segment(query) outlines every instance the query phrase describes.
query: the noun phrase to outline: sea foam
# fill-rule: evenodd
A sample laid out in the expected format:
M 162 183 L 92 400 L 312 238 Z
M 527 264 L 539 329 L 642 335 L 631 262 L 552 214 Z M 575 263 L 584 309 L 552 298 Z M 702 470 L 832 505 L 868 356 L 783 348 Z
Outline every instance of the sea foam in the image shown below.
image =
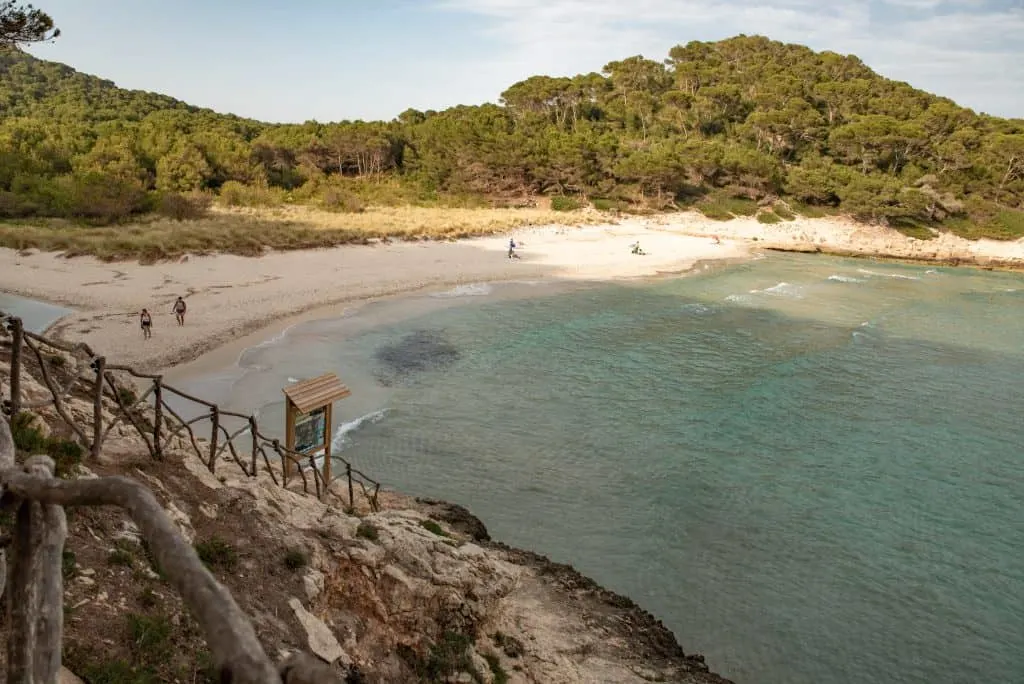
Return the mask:
M 858 269 L 858 272 L 870 276 L 884 277 L 896 279 L 913 280 L 917 281 L 922 279 L 920 277 L 891 273 L 882 273 L 864 269 Z
M 384 419 L 389 411 L 386 407 L 365 415 L 353 420 L 342 423 L 336 430 L 331 443 L 332 451 L 337 452 L 343 450 L 347 444 L 351 441 L 351 434 L 366 426 L 377 423 Z
M 447 298 L 473 296 L 485 296 L 491 294 L 493 289 L 489 284 L 483 283 L 474 283 L 457 286 L 449 291 L 434 294 L 431 296 L 441 298 Z
M 844 283 L 862 283 L 866 281 L 864 279 L 858 278 L 852 276 L 837 274 L 833 274 L 826 279 L 829 281 Z
M 800 286 L 791 284 L 786 282 L 780 282 L 775 285 L 761 290 L 751 290 L 749 294 L 764 294 L 778 297 L 803 298 L 802 288 Z

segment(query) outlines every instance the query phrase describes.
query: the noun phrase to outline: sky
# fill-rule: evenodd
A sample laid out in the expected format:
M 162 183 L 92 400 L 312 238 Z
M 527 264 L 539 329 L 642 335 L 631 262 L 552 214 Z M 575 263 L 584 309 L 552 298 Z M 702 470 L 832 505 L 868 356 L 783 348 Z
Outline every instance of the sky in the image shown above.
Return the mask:
M 672 46 L 695 40 L 717 40 L 744 33 L 857 56 L 880 74 L 953 99 L 979 112 L 1024 119 L 1024 0 L 563 0 L 174 0 L 34 0 L 34 4 L 50 14 L 63 33 L 56 42 L 30 47 L 30 53 L 114 81 L 118 86 L 164 93 L 195 105 L 270 122 L 286 122 L 391 119 L 409 107 L 423 110 L 498 101 L 503 89 L 536 73 L 557 76 L 598 71 L 608 62 L 638 54 L 662 61 Z

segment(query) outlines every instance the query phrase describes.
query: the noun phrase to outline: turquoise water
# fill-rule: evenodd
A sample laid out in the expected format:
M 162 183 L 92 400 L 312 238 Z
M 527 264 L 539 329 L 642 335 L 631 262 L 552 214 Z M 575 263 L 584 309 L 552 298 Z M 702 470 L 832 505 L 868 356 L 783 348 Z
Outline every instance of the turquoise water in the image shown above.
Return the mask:
M 48 327 L 62 317 L 73 312 L 69 309 L 0 292 L 0 312 L 22 318 L 25 329 L 32 332 L 41 333 Z
M 568 562 L 661 617 L 688 651 L 704 652 L 713 669 L 740 682 L 1024 682 L 1024 458 L 1020 449 L 1024 384 L 1024 278 L 1018 275 L 916 267 L 806 256 L 775 256 L 679 279 L 549 291 L 545 286 L 461 290 L 476 297 L 420 297 L 370 306 L 346 318 L 308 323 L 243 355 L 239 368 L 196 382 L 278 423 L 280 387 L 290 379 L 334 369 L 355 391 L 337 407 L 343 422 L 335 441 L 346 457 L 393 488 L 462 502 L 483 519 L 495 537 Z

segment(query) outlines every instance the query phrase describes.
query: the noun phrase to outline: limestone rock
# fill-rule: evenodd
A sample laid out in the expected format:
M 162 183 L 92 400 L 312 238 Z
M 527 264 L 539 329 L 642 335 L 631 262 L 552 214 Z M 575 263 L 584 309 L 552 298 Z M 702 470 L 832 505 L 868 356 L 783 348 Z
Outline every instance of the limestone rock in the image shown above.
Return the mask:
M 309 647 L 313 653 L 329 664 L 339 660 L 347 666 L 352 661 L 342 648 L 331 630 L 318 618 L 305 610 L 299 599 L 293 598 L 288 601 L 296 616 L 306 633 Z
M 168 501 L 165 510 L 168 515 L 178 528 L 182 535 L 189 544 L 192 544 L 195 538 L 195 532 L 190 519 L 188 515 L 183 511 L 172 501 Z
M 57 684 L 84 684 L 84 681 L 70 671 L 66 667 L 62 667 L 58 673 Z
M 309 570 L 303 578 L 304 589 L 310 603 L 323 593 L 324 589 L 324 576 L 322 572 L 315 570 Z

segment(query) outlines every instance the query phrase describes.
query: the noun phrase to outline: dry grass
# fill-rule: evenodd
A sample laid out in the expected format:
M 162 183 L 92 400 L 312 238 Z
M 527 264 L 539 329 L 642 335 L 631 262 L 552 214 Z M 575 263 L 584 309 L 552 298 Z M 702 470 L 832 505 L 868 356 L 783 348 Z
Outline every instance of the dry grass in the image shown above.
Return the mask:
M 607 220 L 592 212 L 559 212 L 541 209 L 493 209 L 401 207 L 373 207 L 359 213 L 335 213 L 299 206 L 288 206 L 269 209 L 215 209 L 208 218 L 192 221 L 178 221 L 152 216 L 130 224 L 101 227 L 84 226 L 63 220 L 0 223 L 0 246 L 21 249 L 35 248 L 47 251 L 59 251 L 68 256 L 91 255 L 108 261 L 135 259 L 148 262 L 174 258 L 187 253 L 200 254 L 216 252 L 255 255 L 266 249 L 283 250 L 325 247 L 347 244 L 361 244 L 384 239 L 419 240 L 446 240 L 489 235 L 524 226 L 549 225 L 579 225 Z

